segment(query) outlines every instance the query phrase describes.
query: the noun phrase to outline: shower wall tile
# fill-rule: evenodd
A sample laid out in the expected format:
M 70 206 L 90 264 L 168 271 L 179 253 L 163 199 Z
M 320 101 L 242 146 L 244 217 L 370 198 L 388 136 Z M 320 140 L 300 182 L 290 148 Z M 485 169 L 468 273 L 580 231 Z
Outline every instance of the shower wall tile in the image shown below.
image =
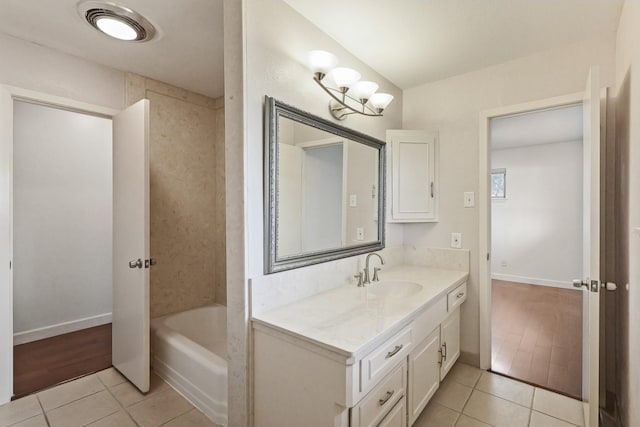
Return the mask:
M 151 318 L 216 302 L 226 305 L 225 254 L 224 156 L 224 128 L 220 126 L 224 119 L 223 99 L 213 99 L 134 74 L 126 74 L 127 103 L 132 104 L 143 98 L 150 99 L 150 180 L 151 254 L 158 262 L 151 272 Z

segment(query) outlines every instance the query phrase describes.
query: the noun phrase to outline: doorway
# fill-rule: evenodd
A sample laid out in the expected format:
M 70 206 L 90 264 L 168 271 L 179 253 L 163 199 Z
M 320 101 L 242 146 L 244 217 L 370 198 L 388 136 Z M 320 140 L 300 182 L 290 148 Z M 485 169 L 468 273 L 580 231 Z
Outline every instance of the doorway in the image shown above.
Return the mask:
M 492 118 L 490 123 L 491 201 L 491 224 L 492 340 L 491 369 L 495 372 L 579 399 L 582 393 L 582 293 L 572 286 L 572 280 L 582 275 L 582 210 L 574 207 L 582 206 L 583 188 L 582 154 L 583 126 L 583 109 L 581 104 Z
M 111 279 L 111 120 L 115 110 L 8 86 L 0 86 L 0 170 L 0 198 L 3 202 L 0 211 L 0 252 L 8 267 L 0 277 L 0 345 L 0 401 L 6 400 L 110 365 Z M 91 357 L 79 349 L 89 350 L 96 357 Z
M 18 397 L 73 378 L 111 366 L 111 335 L 112 289 L 111 268 L 112 246 L 112 144 L 111 119 L 14 99 L 13 114 L 13 287 L 14 395 Z

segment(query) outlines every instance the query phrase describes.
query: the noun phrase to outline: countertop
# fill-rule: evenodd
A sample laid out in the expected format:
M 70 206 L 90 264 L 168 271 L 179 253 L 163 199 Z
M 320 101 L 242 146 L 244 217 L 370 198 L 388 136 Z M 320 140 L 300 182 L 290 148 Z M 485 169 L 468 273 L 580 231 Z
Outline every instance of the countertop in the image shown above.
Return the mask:
M 405 297 L 381 297 L 373 293 L 376 283 L 359 288 L 354 284 L 341 286 L 279 308 L 253 316 L 254 327 L 258 329 L 273 329 L 349 358 L 357 358 L 387 339 L 411 321 L 433 303 L 467 280 L 469 272 L 402 265 L 380 272 L 380 281 L 405 281 L 418 283 L 423 287 L 418 293 Z

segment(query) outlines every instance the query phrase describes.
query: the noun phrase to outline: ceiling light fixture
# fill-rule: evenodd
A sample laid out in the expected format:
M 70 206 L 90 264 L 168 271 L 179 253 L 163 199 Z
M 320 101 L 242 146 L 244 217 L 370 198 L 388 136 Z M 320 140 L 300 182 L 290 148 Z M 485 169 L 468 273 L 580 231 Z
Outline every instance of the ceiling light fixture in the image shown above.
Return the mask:
M 126 7 L 114 3 L 97 1 L 85 1 L 78 4 L 78 11 L 85 21 L 94 28 L 107 35 L 119 40 L 139 42 L 147 41 L 153 38 L 155 34 L 155 29 L 152 24 L 145 19 L 142 15 Z
M 379 86 L 375 82 L 367 81 L 360 81 L 360 73 L 353 69 L 341 67 L 336 68 L 337 62 L 336 56 L 328 52 L 319 50 L 313 50 L 308 53 L 308 64 L 314 75 L 314 81 L 319 85 L 333 98 L 329 103 L 329 109 L 332 116 L 339 120 L 343 120 L 349 115 L 357 113 L 368 116 L 380 116 L 393 99 L 393 95 L 385 93 L 376 93 Z M 337 88 L 326 85 L 323 81 L 327 74 L 331 76 Z

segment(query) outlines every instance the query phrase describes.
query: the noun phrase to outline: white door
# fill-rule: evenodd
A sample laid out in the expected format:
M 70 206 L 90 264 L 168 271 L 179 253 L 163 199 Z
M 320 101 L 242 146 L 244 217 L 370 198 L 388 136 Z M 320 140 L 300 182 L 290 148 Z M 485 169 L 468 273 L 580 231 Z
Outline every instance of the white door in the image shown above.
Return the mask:
M 599 330 L 600 250 L 600 100 L 599 77 L 598 69 L 594 67 L 590 71 L 583 100 L 583 158 L 584 162 L 583 169 L 584 176 L 583 183 L 583 281 L 584 288 L 583 309 L 583 398 L 585 402 L 585 425 L 589 427 L 598 427 L 599 389 Z
M 0 86 L 0 405 L 9 401 L 13 393 L 13 356 L 12 352 L 13 344 L 13 291 L 12 270 L 10 266 L 12 259 L 12 179 L 13 139 L 13 100 L 11 94 L 4 88 Z
M 143 392 L 149 391 L 150 359 L 149 258 L 150 247 L 149 242 L 149 100 L 141 100 L 113 117 L 113 303 L 112 364 L 139 389 Z

